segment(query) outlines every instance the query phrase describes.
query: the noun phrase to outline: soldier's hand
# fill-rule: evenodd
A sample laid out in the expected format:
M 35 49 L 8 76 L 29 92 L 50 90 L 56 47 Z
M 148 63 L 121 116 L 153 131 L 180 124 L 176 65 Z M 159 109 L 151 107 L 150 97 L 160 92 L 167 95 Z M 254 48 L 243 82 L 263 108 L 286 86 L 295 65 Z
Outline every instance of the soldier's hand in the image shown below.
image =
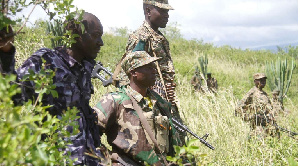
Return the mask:
M 12 28 L 10 24 L 9 26 L 3 28 L 0 32 L 0 51 L 7 52 L 11 51 L 12 47 L 13 49 L 13 45 L 12 43 L 14 40 L 14 33 Z

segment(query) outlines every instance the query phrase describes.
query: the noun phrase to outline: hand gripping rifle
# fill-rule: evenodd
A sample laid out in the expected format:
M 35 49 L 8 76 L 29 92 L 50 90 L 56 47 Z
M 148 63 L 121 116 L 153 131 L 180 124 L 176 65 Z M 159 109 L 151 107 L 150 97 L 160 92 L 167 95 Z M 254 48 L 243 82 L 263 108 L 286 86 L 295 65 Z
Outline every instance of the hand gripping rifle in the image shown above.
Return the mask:
M 213 150 L 216 149 L 211 145 L 206 141 L 206 140 L 209 135 L 208 133 L 203 136 L 202 138 L 198 136 L 194 133 L 186 126 L 183 124 L 182 124 L 177 120 L 173 117 L 172 116 L 172 120 L 173 124 L 176 129 L 177 130 L 183 132 L 187 132 L 194 136 L 195 138 L 199 139 L 201 143 L 202 143 L 206 146 Z
M 101 80 L 103 84 L 104 87 L 106 87 L 110 85 L 111 83 L 112 85 L 112 75 L 113 75 L 109 70 L 102 66 L 104 65 L 100 62 L 97 62 L 92 72 L 91 77 L 93 78 L 97 78 Z M 102 70 L 109 75 L 111 76 L 109 77 L 111 78 L 107 79 L 103 76 L 100 75 L 99 72 L 102 71 Z

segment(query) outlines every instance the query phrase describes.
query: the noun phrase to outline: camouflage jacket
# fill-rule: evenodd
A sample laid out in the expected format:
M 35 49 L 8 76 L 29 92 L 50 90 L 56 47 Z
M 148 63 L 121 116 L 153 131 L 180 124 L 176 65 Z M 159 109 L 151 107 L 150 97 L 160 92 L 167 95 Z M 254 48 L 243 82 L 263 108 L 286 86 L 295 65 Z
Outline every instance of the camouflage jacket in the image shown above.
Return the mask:
M 13 50 L 11 52 L 7 53 L 0 51 L 0 73 L 14 73 L 15 63 L 15 48 L 13 48 Z
M 95 151 L 97 154 L 95 147 L 99 146 L 100 144 L 99 130 L 95 123 L 97 120 L 97 114 L 93 112 L 92 108 L 89 105 L 89 101 L 93 92 L 93 86 L 91 82 L 91 72 L 95 64 L 94 60 L 90 61 L 84 60 L 80 63 L 67 54 L 63 48 L 59 47 L 52 50 L 45 48 L 39 50 L 26 60 L 17 71 L 19 80 L 25 75 L 29 73 L 28 70 L 31 69 L 36 73 L 38 73 L 43 65 L 42 58 L 46 61 L 45 67 L 48 69 L 56 70 L 56 74 L 53 78 L 53 84 L 57 86 L 55 89 L 58 94 L 58 98 L 54 98 L 51 94 L 44 94 L 42 101 L 43 105 L 53 105 L 49 110 L 50 114 L 60 116 L 63 114 L 63 110 L 65 110 L 69 107 L 77 107 L 80 112 L 77 114 L 81 117 L 78 120 L 80 132 L 75 136 L 71 137 L 72 144 L 68 146 L 67 151 L 71 151 L 71 159 L 78 158 L 73 165 L 80 165 L 84 164 L 89 165 L 96 165 L 92 159 L 90 162 L 90 158 L 83 154 L 88 150 Z M 24 81 L 22 84 L 22 100 L 25 101 L 34 98 L 36 99 L 37 95 L 33 90 L 34 82 L 30 81 Z
M 175 70 L 173 64 L 173 63 L 170 52 L 169 43 L 168 41 L 163 34 L 159 31 L 157 32 L 152 29 L 147 21 L 144 21 L 143 25 L 137 30 L 130 35 L 127 43 L 126 52 L 127 53 L 131 52 L 136 49 L 139 48 L 138 50 L 145 50 L 150 56 L 154 57 L 153 51 L 154 50 L 156 56 L 158 57 L 162 57 L 158 62 L 162 75 L 164 82 L 165 85 L 169 83 L 173 83 L 175 78 Z M 155 91 L 166 100 L 167 100 L 166 96 L 161 80 L 159 76 L 158 75 L 156 80 L 157 80 L 156 84 L 153 88 L 154 92 Z M 126 85 L 130 82 L 127 76 L 123 70 L 121 70 L 120 79 L 120 85 Z M 175 84 L 173 89 L 174 91 L 175 89 Z M 152 44 L 153 49 L 151 47 Z
M 250 121 L 253 125 L 254 126 L 259 125 L 266 126 L 267 122 L 270 122 L 275 121 L 271 103 L 268 97 L 267 93 L 262 90 L 260 90 L 256 87 L 253 87 L 239 102 L 236 108 L 236 115 L 240 115 L 246 121 Z
M 112 151 L 121 155 L 125 155 L 138 164 L 143 165 L 163 165 L 161 159 L 162 154 L 156 149 L 152 141 L 149 137 L 147 132 L 145 131 L 129 97 L 128 94 L 134 98 L 143 110 L 143 113 L 152 129 L 153 132 L 161 150 L 164 150 L 163 155 L 174 153 L 172 145 L 179 145 L 180 141 L 179 136 L 170 119 L 164 115 L 162 111 L 160 111 L 157 105 L 164 109 L 165 112 L 170 110 L 170 104 L 164 100 L 155 92 L 149 89 L 147 95 L 150 100 L 145 100 L 142 95 L 135 91 L 129 86 L 122 86 L 119 91 L 107 94 L 101 98 L 94 108 L 98 115 L 98 123 L 100 126 L 100 130 L 106 133 L 108 142 L 112 147 Z M 165 121 L 161 121 L 162 116 L 165 117 Z
M 209 78 L 211 79 L 207 79 L 207 86 L 210 91 L 215 92 L 216 92 L 216 91 L 218 88 L 217 80 L 214 78 Z

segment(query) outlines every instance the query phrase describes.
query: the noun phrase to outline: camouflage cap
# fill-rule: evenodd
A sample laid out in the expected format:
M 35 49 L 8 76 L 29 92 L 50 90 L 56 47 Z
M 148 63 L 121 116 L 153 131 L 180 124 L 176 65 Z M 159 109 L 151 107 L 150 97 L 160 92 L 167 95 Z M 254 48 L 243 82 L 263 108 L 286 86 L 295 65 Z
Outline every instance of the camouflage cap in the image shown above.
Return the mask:
M 266 75 L 263 73 L 255 73 L 253 76 L 254 80 L 259 79 L 266 78 L 267 79 Z
M 153 5 L 155 6 L 163 9 L 174 10 L 174 8 L 173 8 L 168 4 L 168 0 L 143 0 L 143 3 L 146 4 Z
M 121 65 L 124 71 L 127 74 L 131 71 L 137 68 L 145 65 L 155 61 L 161 58 L 159 57 L 152 57 L 145 51 L 136 51 L 128 54 L 123 60 Z

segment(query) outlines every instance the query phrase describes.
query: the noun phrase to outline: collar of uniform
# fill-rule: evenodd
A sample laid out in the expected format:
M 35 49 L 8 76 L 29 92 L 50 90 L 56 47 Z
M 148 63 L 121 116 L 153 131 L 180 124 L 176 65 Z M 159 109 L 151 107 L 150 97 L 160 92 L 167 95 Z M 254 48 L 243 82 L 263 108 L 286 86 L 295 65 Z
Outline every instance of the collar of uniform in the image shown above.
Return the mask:
M 61 46 L 62 47 L 58 47 L 54 49 L 59 52 L 62 58 L 68 63 L 70 67 L 73 67 L 76 63 L 79 64 L 73 57 L 68 54 L 67 55 L 66 48 Z
M 158 32 L 154 31 L 151 27 L 147 21 L 144 21 L 143 25 L 150 33 L 154 39 L 159 39 L 163 40 L 164 38 L 163 34 L 158 30 Z
M 133 89 L 128 85 L 125 89 L 126 93 L 130 94 L 137 102 L 141 102 L 141 101 L 143 98 L 143 96 L 139 93 Z M 149 90 L 148 88 L 147 90 L 147 97 L 150 97 L 150 99 L 154 99 L 151 97 L 152 95 Z

